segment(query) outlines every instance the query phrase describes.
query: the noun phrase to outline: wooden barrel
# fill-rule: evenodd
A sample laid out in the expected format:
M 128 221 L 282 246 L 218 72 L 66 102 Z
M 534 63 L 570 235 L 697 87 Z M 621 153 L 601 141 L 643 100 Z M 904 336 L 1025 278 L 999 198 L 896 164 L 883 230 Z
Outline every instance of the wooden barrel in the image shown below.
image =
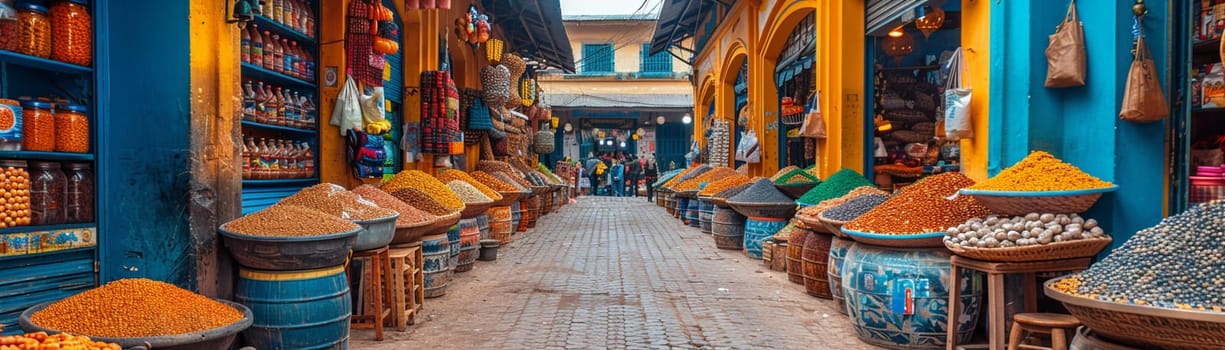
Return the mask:
M 730 208 L 717 208 L 712 219 L 712 234 L 716 247 L 720 249 L 733 250 L 740 250 L 743 246 L 744 226 L 747 218 Z
M 787 220 L 780 218 L 756 217 L 748 217 L 744 225 L 743 245 L 745 254 L 751 258 L 759 260 L 763 258 L 763 241 L 768 238 L 772 237 L 787 224 Z
M 668 214 L 675 217 L 675 211 L 676 203 L 678 199 L 672 194 L 667 192 L 663 192 L 659 195 L 663 196 L 665 201 L 664 206 Z
M 702 232 L 708 234 L 712 233 L 712 222 L 715 206 L 713 202 L 708 199 L 699 199 L 699 223 Z
M 538 196 L 541 202 L 540 207 L 540 214 L 542 216 L 551 212 L 554 200 L 554 196 L 552 191 L 546 191 Z
M 527 218 L 528 214 L 527 210 L 528 206 L 526 199 L 522 199 L 512 204 L 512 218 L 513 222 L 512 224 L 516 232 L 525 232 L 528 230 L 527 223 Z
M 485 214 L 482 214 L 476 217 L 477 223 L 479 228 L 480 234 L 481 239 L 489 239 L 492 231 L 491 232 L 490 218 L 487 211 Z
M 771 237 L 762 241 L 762 252 L 761 259 L 766 267 L 769 268 L 771 267 L 773 259 L 773 254 L 775 242 Z
M 681 197 L 676 197 L 675 207 L 673 213 L 674 213 L 674 217 L 680 219 L 684 223 L 688 209 L 689 199 Z
M 824 275 L 828 270 L 829 253 L 831 242 L 833 235 L 814 233 L 807 237 L 802 253 L 803 276 L 805 285 L 806 292 L 810 295 L 821 298 L 828 299 L 832 299 L 828 278 Z
M 802 253 L 809 235 L 813 232 L 806 229 L 797 228 L 792 231 L 788 244 L 787 255 L 786 259 L 787 265 L 788 280 L 794 283 L 804 285 Z
M 512 207 L 504 206 L 499 207 L 492 207 L 489 211 L 490 239 L 495 239 L 501 242 L 501 244 L 508 244 L 514 231 L 513 220 Z
M 245 344 L 264 349 L 348 349 L 352 308 L 349 285 L 343 265 L 313 270 L 287 271 L 264 271 L 240 267 L 234 295 L 235 301 L 251 309 L 255 319 L 251 327 L 241 333 Z
M 459 222 L 460 236 L 457 266 L 455 268 L 455 272 L 466 272 L 472 270 L 479 255 L 480 241 L 480 230 L 476 219 L 464 219 Z
M 855 244 L 852 240 L 834 236 L 831 242 L 829 253 L 828 272 L 827 274 L 832 297 L 836 304 L 836 308 L 843 314 L 848 314 L 844 292 L 842 288 L 842 281 L 841 272 L 846 254 L 853 244 Z
M 789 246 L 789 241 L 779 240 L 776 237 L 774 246 L 772 248 L 773 252 L 772 253 L 773 259 L 769 268 L 773 271 L 786 272 L 787 264 L 787 253 Z
M 700 200 L 696 199 L 689 199 L 686 212 L 685 221 L 686 224 L 692 227 L 700 227 Z
M 446 233 L 424 236 L 421 247 L 423 256 L 424 292 L 425 297 L 430 298 L 438 297 L 446 294 L 446 288 L 450 278 L 450 271 L 453 267 L 450 263 L 450 251 L 448 239 Z
M 529 214 L 528 221 L 528 228 L 535 228 L 540 217 L 542 215 L 541 208 L 542 202 L 541 198 L 542 194 L 529 198 L 528 202 L 529 206 L 528 210 Z

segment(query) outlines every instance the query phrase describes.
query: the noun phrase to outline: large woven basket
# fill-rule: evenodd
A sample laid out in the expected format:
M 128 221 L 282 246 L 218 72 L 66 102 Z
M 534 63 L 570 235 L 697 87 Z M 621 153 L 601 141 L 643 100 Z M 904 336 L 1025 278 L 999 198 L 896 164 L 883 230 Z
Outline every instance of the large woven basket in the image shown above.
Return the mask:
M 495 202 L 491 201 L 486 202 L 476 203 L 465 203 L 465 208 L 462 210 L 460 215 L 461 219 L 467 219 L 474 218 L 481 215 L 486 213 L 488 209 L 494 206 Z
M 730 200 L 725 202 L 733 209 L 744 216 L 774 218 L 791 218 L 794 214 L 796 210 L 796 205 L 794 202 L 764 203 L 758 203 L 736 202 Z
M 1051 279 L 1045 283 L 1045 294 L 1053 299 L 1062 302 L 1068 311 L 1085 325 L 1104 337 L 1144 348 L 1209 350 L 1207 349 L 1225 349 L 1225 313 L 1205 311 L 1182 310 L 1140 305 L 1114 303 L 1067 294 L 1051 286 L 1065 278 Z
M 820 180 L 815 182 L 788 184 L 775 184 L 775 187 L 793 199 L 797 199 L 801 197 L 810 190 L 819 184 Z
M 696 199 L 697 197 L 697 193 L 700 191 L 695 190 L 692 190 L 688 191 L 678 191 L 674 192 L 674 196 L 677 198 Z
M 1112 240 L 1108 235 L 1101 238 L 1096 238 L 1066 241 L 1054 242 L 1048 244 L 1012 247 L 1008 248 L 986 248 L 966 247 L 945 242 L 945 246 L 952 252 L 957 255 L 977 260 L 1000 262 L 1027 262 L 1092 257 L 1111 244 Z
M 940 232 L 909 234 L 885 234 L 861 232 L 842 227 L 841 231 L 857 242 L 868 244 L 888 247 L 907 248 L 928 248 L 943 247 L 943 238 L 946 232 Z
M 1107 188 L 1065 191 L 1028 192 L 1012 191 L 996 191 L 965 189 L 960 189 L 959 194 L 972 196 L 977 201 L 999 215 L 1025 215 L 1029 213 L 1085 213 L 1104 193 L 1116 191 L 1118 186 L 1114 185 Z
M 502 199 L 494 202 L 493 206 L 509 206 L 518 201 L 522 193 L 520 192 L 498 192 L 502 197 Z

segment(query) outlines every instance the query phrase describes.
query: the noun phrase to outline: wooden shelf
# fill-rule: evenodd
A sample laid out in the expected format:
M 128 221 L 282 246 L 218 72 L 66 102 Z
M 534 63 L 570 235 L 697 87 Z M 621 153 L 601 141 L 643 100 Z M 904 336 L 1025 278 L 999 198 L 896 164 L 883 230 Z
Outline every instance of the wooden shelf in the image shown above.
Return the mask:
M 302 88 L 302 92 L 307 92 L 313 95 L 317 90 L 317 85 L 313 83 L 304 80 L 248 63 L 241 63 L 243 79 L 252 78 L 262 81 L 267 84 L 270 83 L 276 85 L 285 85 Z
M 51 72 L 75 75 L 83 75 L 92 73 L 92 67 L 81 66 L 38 57 L 23 54 L 15 52 L 0 50 L 0 62 Z
M 274 21 L 262 15 L 256 15 L 254 22 L 258 26 L 261 31 L 267 30 L 271 33 L 276 34 L 291 41 L 296 41 L 300 47 L 312 48 L 316 46 L 316 40 L 310 37 L 305 34 L 290 27 Z
M 4 234 L 17 233 L 40 232 L 70 229 L 95 228 L 99 225 L 95 223 L 75 223 L 71 224 L 48 225 L 38 226 L 21 226 L 4 228 L 0 228 L 0 235 Z
M 0 151 L 0 159 L 35 160 L 62 161 L 91 161 L 95 159 L 94 155 L 90 153 L 45 152 L 31 151 Z
M 292 185 L 308 185 L 318 183 L 319 179 L 315 176 L 310 178 L 282 179 L 268 179 L 264 180 L 248 179 L 242 180 L 243 186 L 269 186 Z
M 317 130 L 311 129 L 304 129 L 292 127 L 273 125 L 244 120 L 241 124 L 245 127 L 248 127 L 286 132 L 296 133 L 311 136 L 317 135 Z
M 1192 42 L 1192 52 L 1198 54 L 1215 52 L 1219 50 L 1220 44 L 1220 39 L 1208 39 L 1206 40 L 1201 40 Z

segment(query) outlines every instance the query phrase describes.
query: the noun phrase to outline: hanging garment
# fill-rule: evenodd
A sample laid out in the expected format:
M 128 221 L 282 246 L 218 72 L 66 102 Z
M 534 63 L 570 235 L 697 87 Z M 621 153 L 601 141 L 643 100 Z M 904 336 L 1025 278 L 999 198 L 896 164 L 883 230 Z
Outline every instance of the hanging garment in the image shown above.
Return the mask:
M 385 62 L 384 56 L 375 52 L 373 46 L 375 34 L 375 11 L 378 5 L 371 0 L 350 0 L 347 19 L 348 23 L 346 35 L 346 63 L 354 78 L 361 84 L 368 87 L 382 87 L 382 75 Z

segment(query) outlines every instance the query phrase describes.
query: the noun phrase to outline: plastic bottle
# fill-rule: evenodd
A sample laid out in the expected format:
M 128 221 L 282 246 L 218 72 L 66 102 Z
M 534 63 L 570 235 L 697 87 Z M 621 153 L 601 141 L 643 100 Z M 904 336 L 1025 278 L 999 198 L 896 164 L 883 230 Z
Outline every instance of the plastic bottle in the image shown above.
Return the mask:
M 304 70 L 303 67 L 304 57 L 302 54 L 301 47 L 299 47 L 297 42 L 290 42 L 291 51 L 293 54 L 293 59 L 290 66 L 290 75 L 300 78 L 305 78 Z
M 240 57 L 241 62 L 247 63 L 250 62 L 250 57 L 252 49 L 252 39 L 248 30 L 242 30 L 241 36 Z
M 315 175 L 315 157 L 313 152 L 307 142 L 302 142 L 300 144 L 304 151 L 303 156 L 305 177 L 311 177 Z
M 296 0 L 299 6 L 297 7 L 298 15 L 298 22 L 294 24 L 295 29 L 304 34 L 308 32 L 307 28 L 307 24 L 309 20 L 309 15 L 308 4 L 300 0 Z
M 263 82 L 257 82 L 255 88 L 255 94 L 256 107 L 254 116 L 257 123 L 268 123 L 268 97 L 265 93 L 265 86 Z
M 274 54 L 276 45 L 276 43 L 273 39 L 273 35 L 268 31 L 264 31 L 262 36 L 264 44 L 263 54 L 263 62 L 261 66 L 266 69 L 275 70 L 273 62 L 276 62 Z
M 256 94 L 254 90 L 252 81 L 247 81 L 243 87 L 243 105 L 242 120 L 253 121 L 255 120 L 255 112 L 257 104 L 256 99 Z
M 265 106 L 266 119 L 265 123 L 275 125 L 280 118 L 280 109 L 279 100 L 275 94 L 271 85 L 266 85 L 264 94 L 268 97 Z
M 252 147 L 248 146 L 253 142 L 251 137 L 245 137 L 242 146 L 242 152 L 241 156 L 242 162 L 242 179 L 248 179 L 252 178 L 251 158 L 252 154 Z
M 256 24 L 251 24 L 249 36 L 251 37 L 251 52 L 247 62 L 257 66 L 262 66 L 263 62 L 263 52 L 264 42 Z
M 284 24 L 284 5 L 283 0 L 267 0 L 273 2 L 273 14 L 272 18 L 275 22 Z
M 286 41 L 276 34 L 272 34 L 273 42 L 277 44 L 274 46 L 272 55 L 273 59 L 271 63 L 269 69 L 273 70 L 280 73 L 285 73 L 284 64 L 284 45 Z

